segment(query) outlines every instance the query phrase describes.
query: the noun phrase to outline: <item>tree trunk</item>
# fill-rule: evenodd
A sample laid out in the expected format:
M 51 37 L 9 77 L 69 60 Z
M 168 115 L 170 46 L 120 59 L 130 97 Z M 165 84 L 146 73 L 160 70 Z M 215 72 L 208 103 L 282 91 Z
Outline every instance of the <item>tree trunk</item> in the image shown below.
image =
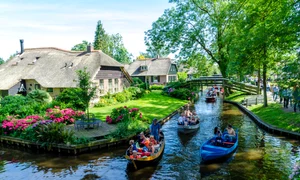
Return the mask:
M 264 101 L 264 107 L 267 107 L 268 105 L 267 98 L 267 94 L 266 90 L 267 86 L 266 88 L 267 82 L 266 84 L 267 78 L 266 79 L 267 69 L 267 65 L 265 61 L 263 64 L 263 87 Z
M 259 59 L 259 63 L 258 67 L 259 65 L 258 70 L 258 79 L 257 84 L 258 90 L 257 94 L 261 94 L 260 87 L 261 80 L 260 82 L 261 76 L 260 65 L 260 61 Z

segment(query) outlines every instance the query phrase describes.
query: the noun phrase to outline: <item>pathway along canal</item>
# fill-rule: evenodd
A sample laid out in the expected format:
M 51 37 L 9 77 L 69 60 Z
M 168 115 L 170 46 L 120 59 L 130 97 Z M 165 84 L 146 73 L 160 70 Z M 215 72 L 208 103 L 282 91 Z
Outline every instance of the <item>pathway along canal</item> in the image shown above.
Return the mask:
M 44 153 L 25 152 L 12 147 L 0 146 L 0 179 L 7 180 L 49 179 L 53 180 L 58 179 L 70 180 L 81 179 L 87 180 L 98 179 L 112 180 L 131 179 L 184 179 L 184 180 L 197 179 L 287 179 L 298 156 L 298 152 L 294 152 L 293 146 L 299 147 L 299 142 L 270 134 L 263 131 L 245 115 L 240 112 L 237 108 L 229 104 L 223 104 L 219 98 L 216 103 L 205 103 L 203 96 L 195 105 L 196 110 L 202 120 L 200 129 L 191 136 L 178 134 L 176 126 L 178 115 L 175 116 L 162 127 L 166 140 L 166 147 L 162 158 L 158 165 L 154 167 L 148 167 L 135 171 L 128 171 L 127 164 L 127 160 L 123 156 L 127 147 L 115 148 L 107 150 L 96 151 L 76 156 L 67 156 Z M 199 147 L 212 135 L 214 126 L 220 126 L 223 130 L 228 123 L 239 129 L 239 146 L 234 156 L 225 162 L 214 164 L 204 165 L 200 165 Z

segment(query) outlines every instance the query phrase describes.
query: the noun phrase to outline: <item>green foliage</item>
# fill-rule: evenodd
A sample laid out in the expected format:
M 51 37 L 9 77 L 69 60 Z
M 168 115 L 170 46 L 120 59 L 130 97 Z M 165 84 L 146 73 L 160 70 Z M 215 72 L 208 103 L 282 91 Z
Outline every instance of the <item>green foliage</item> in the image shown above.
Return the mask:
M 4 59 L 0 57 L 0 65 L 5 63 Z
M 82 70 L 78 70 L 77 73 L 79 81 L 79 83 L 78 85 L 81 90 L 80 94 L 78 94 L 85 106 L 84 105 L 84 110 L 88 110 L 89 108 L 89 103 L 92 98 L 96 95 L 96 87 L 93 87 L 93 83 L 90 81 L 91 77 L 89 72 L 88 72 L 86 67 Z
M 86 51 L 87 50 L 87 46 L 89 45 L 88 41 L 84 40 L 81 42 L 83 43 L 77 44 L 73 47 L 72 48 L 71 50 L 74 51 Z
M 131 79 L 133 79 L 133 83 L 130 85 L 133 86 L 138 87 L 144 89 L 148 89 L 148 86 L 150 86 L 145 83 L 139 78 L 135 78 L 137 77 L 133 78 Z
M 106 33 L 104 29 L 101 21 L 98 21 L 95 34 L 94 45 L 94 49 L 99 50 L 101 50 L 108 55 L 112 57 L 119 62 L 124 63 L 130 63 L 131 61 L 132 54 L 129 53 L 125 47 L 123 43 L 122 37 L 119 33 L 110 35 Z
M 132 94 L 132 101 L 134 99 L 138 99 L 142 97 L 144 95 L 145 91 L 144 89 L 137 87 L 130 87 L 126 89 Z
M 130 136 L 130 135 L 134 135 L 147 129 L 148 128 L 148 124 L 144 122 L 140 121 L 123 121 L 117 124 L 117 129 L 106 138 L 115 138 L 119 139 Z
M 150 86 L 150 90 L 162 90 L 164 87 L 164 85 L 158 85 L 154 84 Z
M 185 72 L 177 72 L 178 77 L 178 81 L 183 82 L 185 82 L 187 78 L 187 73 Z
M 0 122 L 6 118 L 6 116 L 11 115 L 15 115 L 19 117 L 19 118 L 23 118 L 30 115 L 37 114 L 42 114 L 46 110 L 46 106 L 43 102 L 42 104 L 35 101 L 26 97 L 18 95 L 14 95 L 16 96 L 6 96 L 0 100 Z
M 51 123 L 49 124 L 45 124 L 38 126 L 37 126 L 35 130 L 37 135 L 36 137 L 38 142 L 45 143 L 43 144 L 47 145 L 55 143 L 59 144 L 60 143 L 74 142 L 74 132 L 70 130 L 65 129 L 65 127 L 66 125 L 62 123 Z
M 50 103 L 52 100 L 52 98 L 48 92 L 41 90 L 37 90 L 39 89 L 35 90 L 34 90 L 27 94 L 27 97 L 32 100 L 40 103 Z
M 59 94 L 55 100 L 54 102 L 53 100 L 51 107 L 58 106 L 64 109 L 65 108 L 71 108 L 77 110 L 85 110 L 86 105 L 84 101 L 81 99 L 80 95 L 83 94 L 82 90 L 79 88 L 66 88 L 68 89 L 64 89 L 64 91 Z
M 194 100 L 196 97 L 195 93 L 189 89 L 185 88 L 181 88 L 177 89 L 173 90 L 175 91 L 170 92 L 170 96 L 180 99 L 185 100 Z
M 121 103 L 128 101 L 127 100 L 126 95 L 125 97 L 125 93 L 121 92 L 120 92 L 118 93 L 117 93 L 114 95 L 116 100 Z

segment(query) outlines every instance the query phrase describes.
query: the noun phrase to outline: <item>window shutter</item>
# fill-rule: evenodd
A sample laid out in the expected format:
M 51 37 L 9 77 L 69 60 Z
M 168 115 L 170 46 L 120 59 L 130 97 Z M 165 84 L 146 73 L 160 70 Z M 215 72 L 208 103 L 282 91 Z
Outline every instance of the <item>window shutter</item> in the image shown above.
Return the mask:
M 160 82 L 160 76 L 158 76 L 158 82 Z
M 154 80 L 153 76 L 151 76 L 151 82 L 155 81 Z

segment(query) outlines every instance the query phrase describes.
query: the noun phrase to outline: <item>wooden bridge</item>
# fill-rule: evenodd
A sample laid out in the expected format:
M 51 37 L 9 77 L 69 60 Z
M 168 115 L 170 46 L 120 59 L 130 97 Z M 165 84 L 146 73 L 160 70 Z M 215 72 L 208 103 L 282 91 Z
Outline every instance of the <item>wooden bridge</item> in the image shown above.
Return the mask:
M 233 81 L 230 80 L 221 76 L 203 76 L 199 78 L 195 78 L 188 80 L 187 81 L 187 86 L 191 86 L 189 87 L 195 86 L 199 87 L 202 91 L 203 90 L 203 86 L 208 86 L 210 87 L 215 85 L 225 87 L 244 92 L 251 94 L 259 94 L 259 91 L 257 86 L 251 85 Z

